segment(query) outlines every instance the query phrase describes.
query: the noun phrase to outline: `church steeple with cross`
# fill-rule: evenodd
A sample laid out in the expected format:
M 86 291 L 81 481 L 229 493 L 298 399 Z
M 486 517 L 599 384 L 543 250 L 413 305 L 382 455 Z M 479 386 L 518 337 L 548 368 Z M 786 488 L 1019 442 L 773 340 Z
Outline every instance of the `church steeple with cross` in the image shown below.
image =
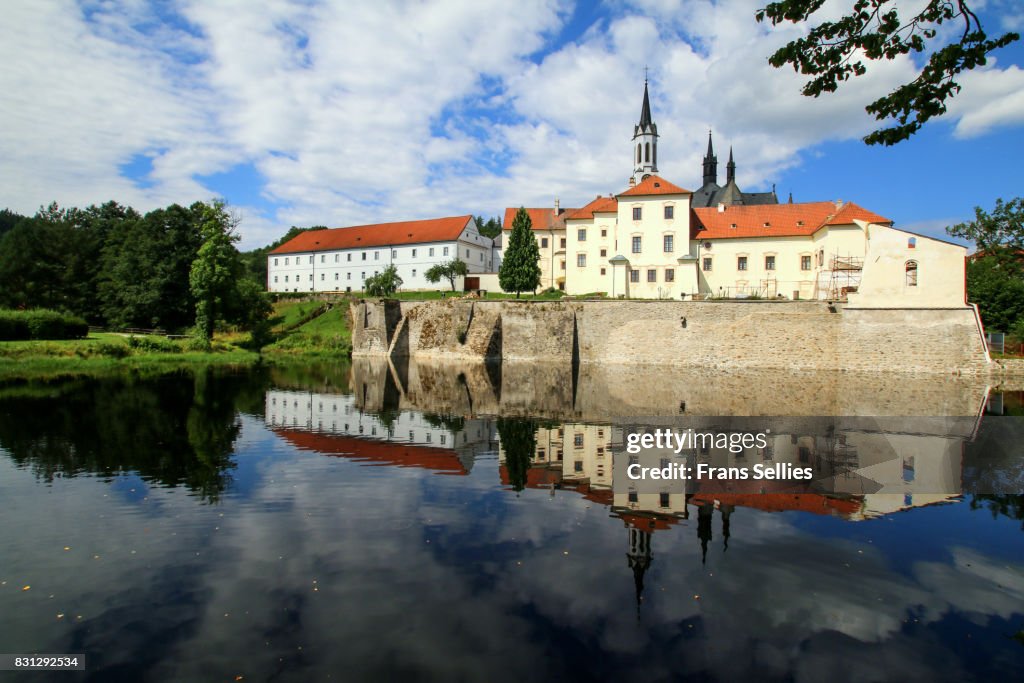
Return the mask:
M 645 81 L 642 108 L 639 122 L 634 129 L 634 135 L 632 139 L 633 171 L 632 180 L 634 184 L 640 182 L 649 175 L 657 172 L 657 141 L 658 137 L 657 128 L 652 119 L 648 88 L 648 81 L 645 66 Z

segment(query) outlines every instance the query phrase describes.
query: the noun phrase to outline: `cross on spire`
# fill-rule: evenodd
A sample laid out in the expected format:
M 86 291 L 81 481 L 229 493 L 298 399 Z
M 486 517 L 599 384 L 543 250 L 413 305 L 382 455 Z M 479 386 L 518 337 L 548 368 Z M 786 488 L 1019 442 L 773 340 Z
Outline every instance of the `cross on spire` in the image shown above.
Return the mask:
M 648 82 L 648 67 L 646 64 L 644 68 L 645 74 L 645 86 Z

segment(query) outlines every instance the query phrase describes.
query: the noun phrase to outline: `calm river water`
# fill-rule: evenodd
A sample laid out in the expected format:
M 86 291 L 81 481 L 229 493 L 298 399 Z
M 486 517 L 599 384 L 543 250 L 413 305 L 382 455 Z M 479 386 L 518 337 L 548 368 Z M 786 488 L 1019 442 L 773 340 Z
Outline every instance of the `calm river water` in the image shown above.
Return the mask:
M 1024 461 L 1024 452 L 993 447 L 985 430 L 995 414 L 1022 414 L 1020 394 L 996 394 L 968 381 L 738 372 L 706 374 L 658 370 L 405 366 L 366 363 L 116 375 L 0 384 L 0 653 L 85 653 L 86 672 L 2 673 L 0 681 L 340 681 L 720 680 L 837 681 L 1018 679 L 1024 668 Z M 639 494 L 612 489 L 611 452 L 622 444 L 617 417 L 838 415 L 959 416 L 964 419 L 940 434 L 923 427 L 845 435 L 790 434 L 770 448 L 743 457 L 804 463 L 831 473 L 852 461 L 862 476 L 835 480 L 844 493 L 735 490 L 717 493 Z

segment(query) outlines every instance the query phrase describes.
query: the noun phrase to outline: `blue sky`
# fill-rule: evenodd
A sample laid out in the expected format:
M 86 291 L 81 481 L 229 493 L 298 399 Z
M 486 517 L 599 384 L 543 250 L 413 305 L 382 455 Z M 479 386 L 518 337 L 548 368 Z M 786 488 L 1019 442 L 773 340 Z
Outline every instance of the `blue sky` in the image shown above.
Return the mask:
M 293 0 L 244 1 L 28 0 L 7 4 L 0 35 L 0 205 L 28 214 L 50 201 L 81 206 L 113 199 L 143 209 L 221 196 L 237 211 L 245 249 L 269 243 L 294 224 L 339 226 L 463 214 L 499 215 L 505 206 L 582 205 L 597 195 L 623 191 L 630 171 L 632 126 L 639 117 L 645 65 L 650 68 L 653 115 L 661 134 L 659 164 L 663 177 L 695 190 L 708 129 L 713 129 L 722 177 L 730 144 L 735 148 L 739 185 L 748 192 L 776 187 L 781 199 L 854 201 L 910 229 L 941 236 L 944 227 L 1020 193 L 1018 158 L 1024 139 L 1024 48 L 1018 43 L 999 52 L 985 68 L 960 79 L 963 89 L 946 114 L 910 141 L 891 148 L 866 147 L 859 139 L 875 126 L 862 107 L 916 74 L 910 59 L 875 65 L 837 93 L 814 100 L 799 95 L 802 79 L 789 69 L 771 69 L 765 59 L 801 29 L 758 25 L 752 17 L 762 1 L 635 0 L 623 3 L 574 3 L 561 0 L 463 0 L 357 3 Z M 975 2 L 990 33 L 1024 28 L 1024 7 L 1011 0 Z M 850 3 L 827 2 L 825 14 Z

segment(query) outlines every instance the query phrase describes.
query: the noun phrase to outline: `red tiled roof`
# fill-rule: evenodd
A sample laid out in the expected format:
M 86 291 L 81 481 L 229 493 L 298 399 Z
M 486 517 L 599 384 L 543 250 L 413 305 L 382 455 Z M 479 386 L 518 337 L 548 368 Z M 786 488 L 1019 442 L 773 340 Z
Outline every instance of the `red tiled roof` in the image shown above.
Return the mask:
M 674 194 L 693 194 L 690 190 L 682 188 L 671 183 L 656 175 L 651 175 L 635 186 L 619 194 L 618 196 L 644 196 Z
M 583 207 L 574 211 L 566 216 L 566 220 L 581 219 L 588 219 L 593 218 L 595 213 L 612 213 L 617 212 L 617 206 L 618 202 L 615 197 L 599 196 Z
M 773 512 L 788 511 L 799 511 L 825 515 L 836 515 L 848 517 L 861 511 L 861 500 L 854 498 L 837 498 L 820 494 L 802 493 L 758 493 L 748 494 L 726 493 L 698 493 L 691 498 L 690 503 L 710 503 L 716 501 L 721 503 Z
M 657 513 L 649 512 L 630 512 L 626 510 L 618 509 L 611 515 L 621 518 L 628 528 L 634 528 L 647 531 L 665 530 L 678 523 L 680 519 L 674 516 L 668 516 Z
M 532 229 L 536 231 L 543 231 L 564 229 L 566 217 L 577 209 L 570 208 L 560 209 L 557 216 L 552 208 L 525 208 L 532 222 Z M 519 207 L 507 207 L 505 213 L 503 224 L 503 230 L 511 231 L 514 219 Z
M 385 246 L 456 240 L 472 219 L 471 215 L 453 217 L 379 224 L 303 232 L 269 253 L 276 254 L 344 249 L 351 248 Z
M 838 210 L 834 202 L 810 202 L 806 203 L 741 206 L 727 206 L 721 213 L 717 207 L 695 208 L 694 212 L 698 222 L 697 239 L 719 239 L 780 236 L 810 236 L 823 227 L 831 225 L 849 225 L 856 219 L 871 223 L 892 224 L 891 220 L 869 211 L 853 203 L 846 203 Z
M 272 430 L 300 449 L 312 451 L 325 455 L 338 456 L 372 464 L 429 469 L 444 474 L 464 475 L 468 473 L 455 451 L 451 449 L 376 441 L 345 436 L 279 429 Z

